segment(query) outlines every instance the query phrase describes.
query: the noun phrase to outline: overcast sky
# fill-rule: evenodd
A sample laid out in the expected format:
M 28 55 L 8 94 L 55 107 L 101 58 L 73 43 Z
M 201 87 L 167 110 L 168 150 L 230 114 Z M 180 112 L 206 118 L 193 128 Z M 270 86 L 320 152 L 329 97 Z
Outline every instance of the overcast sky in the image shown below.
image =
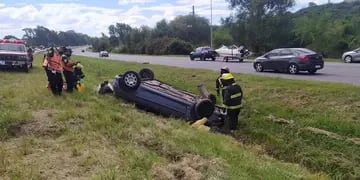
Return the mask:
M 23 33 L 22 29 L 28 27 L 33 28 L 39 25 L 58 31 L 74 30 L 77 32 L 85 33 L 91 36 L 100 36 L 101 32 L 107 33 L 107 27 L 118 22 L 129 24 L 133 27 L 139 27 L 142 25 L 153 27 L 155 23 L 163 19 L 171 20 L 178 15 L 185 15 L 192 12 L 192 5 L 195 5 L 195 13 L 210 20 L 210 4 L 211 0 L 102 0 L 32 0 L 0 0 L 0 38 L 9 34 L 22 37 Z M 232 12 L 228 7 L 226 0 L 212 0 L 213 14 L 213 24 L 219 24 L 221 17 L 228 17 Z M 318 4 L 328 3 L 328 0 L 296 0 L 296 6 L 291 10 L 294 11 L 307 6 L 309 2 L 314 2 Z M 334 3 L 343 1 L 341 0 L 330 0 Z

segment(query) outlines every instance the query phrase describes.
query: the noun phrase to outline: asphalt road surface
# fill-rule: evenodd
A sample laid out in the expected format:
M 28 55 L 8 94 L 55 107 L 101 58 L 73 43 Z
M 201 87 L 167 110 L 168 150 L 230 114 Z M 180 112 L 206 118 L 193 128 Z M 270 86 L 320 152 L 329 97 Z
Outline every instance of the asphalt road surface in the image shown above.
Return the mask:
M 189 57 L 158 56 L 135 55 L 117 54 L 110 54 L 110 57 L 101 57 L 105 60 L 107 59 L 123 61 L 156 64 L 163 65 L 190 68 L 206 69 L 218 71 L 222 66 L 228 66 L 232 72 L 241 73 L 261 75 L 268 76 L 285 78 L 292 79 L 299 79 L 321 81 L 327 81 L 347 83 L 358 85 L 360 85 L 360 63 L 353 63 L 349 64 L 341 63 L 325 63 L 324 69 L 319 70 L 315 75 L 311 75 L 306 72 L 297 74 L 298 75 L 292 75 L 284 73 L 266 72 L 259 73 L 254 70 L 252 61 L 246 61 L 242 63 L 236 62 L 224 62 L 218 58 L 215 62 L 211 61 L 190 61 Z M 87 52 L 89 51 L 81 52 L 81 49 L 74 49 L 74 53 L 75 55 L 91 57 L 99 57 L 99 53 Z

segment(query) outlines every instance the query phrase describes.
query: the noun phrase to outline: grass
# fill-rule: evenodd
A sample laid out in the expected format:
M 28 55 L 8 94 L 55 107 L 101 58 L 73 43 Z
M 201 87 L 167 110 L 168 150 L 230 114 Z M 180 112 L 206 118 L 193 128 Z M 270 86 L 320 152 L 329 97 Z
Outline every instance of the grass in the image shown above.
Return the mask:
M 235 74 L 236 78 L 242 86 L 245 94 L 245 104 L 240 116 L 240 128 L 237 138 L 243 140 L 242 144 L 236 139 L 191 128 L 184 122 L 177 119 L 168 119 L 138 110 L 133 106 L 111 96 L 101 96 L 95 93 L 96 84 L 104 80 L 110 80 L 117 74 L 130 70 L 139 70 L 144 67 L 150 67 L 154 70 L 156 78 L 197 94 L 196 86 L 202 82 L 214 93 L 214 80 L 219 72 L 150 65 L 101 60 L 81 57 L 74 57 L 83 63 L 86 76 L 85 81 L 86 89 L 84 93 L 65 94 L 61 97 L 53 97 L 46 87 L 45 72 L 40 67 L 40 58 L 36 57 L 36 66 L 29 74 L 18 72 L 0 72 L 0 138 L 0 172 L 5 178 L 18 179 L 69 179 L 73 178 L 96 179 L 123 179 L 180 178 L 189 177 L 203 179 L 301 179 L 356 178 L 360 177 L 360 146 L 349 142 L 330 138 L 302 130 L 309 126 L 323 129 L 350 138 L 360 137 L 359 111 L 360 103 L 359 87 L 345 84 L 316 82 L 263 77 L 252 75 Z M 278 124 L 267 119 L 269 115 L 279 118 L 293 120 L 295 124 Z

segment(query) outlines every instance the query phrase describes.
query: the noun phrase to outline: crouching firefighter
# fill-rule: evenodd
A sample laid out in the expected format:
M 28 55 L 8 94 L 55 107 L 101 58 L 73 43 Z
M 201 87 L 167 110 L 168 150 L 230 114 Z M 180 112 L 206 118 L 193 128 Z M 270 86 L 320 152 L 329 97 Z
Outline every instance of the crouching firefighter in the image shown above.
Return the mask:
M 43 65 L 46 70 L 51 90 L 54 95 L 61 95 L 63 83 L 62 74 L 63 69 L 61 61 L 61 57 L 59 53 L 55 51 L 55 49 L 54 48 L 50 48 L 47 52 L 47 53 L 45 57 L 44 63 Z
M 230 130 L 231 134 L 232 133 L 237 129 L 238 123 L 238 118 L 242 104 L 242 100 L 243 94 L 241 86 L 236 83 L 234 78 L 232 74 L 230 73 L 224 73 L 219 80 L 220 84 L 220 94 L 222 101 L 222 107 L 225 108 L 226 112 L 226 116 L 225 120 L 224 129 L 226 131 Z

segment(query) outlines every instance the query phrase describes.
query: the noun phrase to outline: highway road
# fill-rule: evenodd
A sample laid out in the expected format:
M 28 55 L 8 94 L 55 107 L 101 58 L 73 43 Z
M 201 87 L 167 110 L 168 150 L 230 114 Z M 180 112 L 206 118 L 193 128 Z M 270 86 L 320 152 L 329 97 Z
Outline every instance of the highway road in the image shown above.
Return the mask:
M 311 75 L 306 72 L 297 74 L 298 75 L 292 75 L 284 73 L 266 72 L 259 73 L 254 70 L 252 61 L 246 61 L 242 63 L 234 62 L 224 62 L 220 59 L 215 61 L 190 61 L 189 57 L 159 56 L 133 55 L 121 54 L 110 54 L 110 57 L 102 57 L 102 59 L 107 59 L 123 61 L 155 64 L 188 68 L 193 68 L 214 70 L 218 70 L 224 66 L 228 66 L 232 72 L 249 74 L 253 74 L 267 76 L 278 77 L 292 79 L 299 79 L 308 80 L 337 82 L 354 84 L 355 85 L 360 85 L 360 63 L 344 64 L 346 63 L 325 63 L 324 69 L 320 70 L 315 74 Z M 74 55 L 84 56 L 91 57 L 99 57 L 97 53 L 90 52 L 86 51 L 82 53 L 80 49 L 74 49 Z

